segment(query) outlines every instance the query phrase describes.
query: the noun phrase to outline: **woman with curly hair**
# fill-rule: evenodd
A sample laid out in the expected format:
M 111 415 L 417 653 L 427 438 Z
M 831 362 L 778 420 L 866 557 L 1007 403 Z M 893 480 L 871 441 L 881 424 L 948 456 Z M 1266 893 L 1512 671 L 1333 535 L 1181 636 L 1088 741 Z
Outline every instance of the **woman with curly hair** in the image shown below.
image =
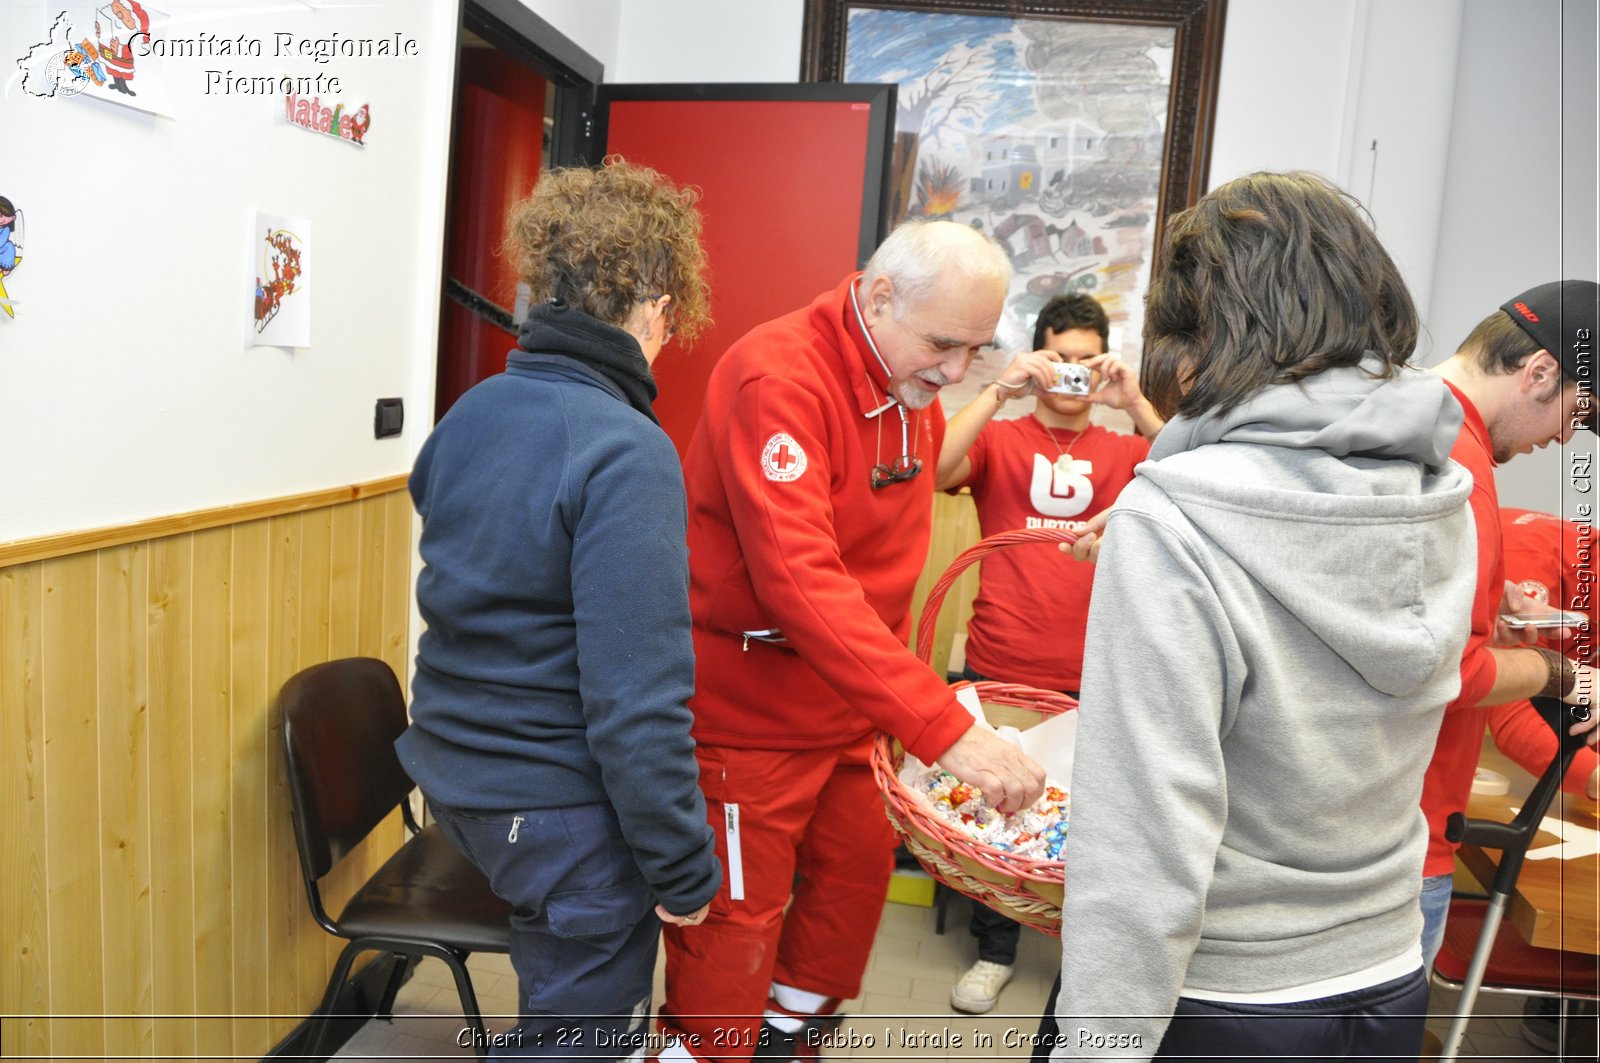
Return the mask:
M 495 1050 L 502 1057 L 627 1056 L 644 1041 L 660 923 L 699 923 L 722 880 L 700 790 L 686 701 L 693 688 L 683 483 L 676 452 L 651 411 L 657 389 L 649 368 L 670 336 L 697 332 L 707 320 L 707 285 L 694 192 L 675 188 L 654 171 L 609 158 L 603 168 L 551 171 L 509 216 L 507 245 L 535 299 L 504 372 L 471 389 L 442 419 L 420 453 L 409 486 L 423 523 L 417 601 L 427 627 L 418 644 L 411 725 L 396 747 L 444 830 L 513 907 L 511 957 L 519 979 L 520 1022 Z

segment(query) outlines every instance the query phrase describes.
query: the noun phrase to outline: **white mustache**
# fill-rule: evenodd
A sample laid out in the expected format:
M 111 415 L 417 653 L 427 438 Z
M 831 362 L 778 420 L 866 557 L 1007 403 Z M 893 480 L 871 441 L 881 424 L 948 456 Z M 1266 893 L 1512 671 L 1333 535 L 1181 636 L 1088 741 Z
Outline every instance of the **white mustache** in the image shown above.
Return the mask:
M 928 383 L 941 387 L 948 385 L 950 382 L 946 375 L 936 368 L 933 368 L 916 374 L 919 378 Z

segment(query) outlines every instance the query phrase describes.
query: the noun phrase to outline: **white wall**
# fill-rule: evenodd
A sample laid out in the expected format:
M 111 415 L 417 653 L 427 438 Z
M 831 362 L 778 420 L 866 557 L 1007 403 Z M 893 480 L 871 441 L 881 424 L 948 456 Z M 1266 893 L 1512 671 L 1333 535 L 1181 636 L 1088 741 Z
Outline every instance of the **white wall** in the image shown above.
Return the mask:
M 1462 0 L 1406 0 L 1402 3 L 1364 0 L 1231 0 L 1227 15 L 1211 170 L 1212 185 L 1256 169 L 1308 169 L 1327 175 L 1368 202 L 1380 231 L 1424 308 L 1432 281 L 1449 131 Z M 800 0 L 623 0 L 617 81 L 793 81 L 797 78 L 803 6 Z
M 603 64 L 605 81 L 620 81 L 618 49 L 625 0 L 521 0 L 525 5 L 570 40 Z M 675 8 L 679 0 L 657 1 L 651 7 Z
M 1214 187 L 1234 177 L 1258 170 L 1306 169 L 1336 178 L 1339 173 L 1343 148 L 1358 0 L 1329 0 L 1313 3 L 1302 0 L 1229 0 L 1212 147 L 1210 184 Z
M 1450 354 L 1478 321 L 1521 290 L 1560 277 L 1597 279 L 1596 202 L 1600 197 L 1596 176 L 1596 12 L 1589 0 L 1467 0 L 1441 231 L 1430 314 L 1435 360 Z M 1569 444 L 1515 459 L 1496 472 L 1502 504 L 1573 515 L 1577 502 L 1594 496 L 1577 491 L 1568 475 L 1575 455 L 1594 454 L 1595 437 L 1582 432 Z
M 717 82 L 722 83 L 797 82 L 799 73 L 803 2 L 799 0 L 623 0 L 617 71 L 607 79 L 627 83 Z
M 25 266 L 6 281 L 21 305 L 16 320 L 0 319 L 0 542 L 368 480 L 405 471 L 426 429 L 432 400 L 439 264 L 457 5 L 430 0 L 383 0 L 375 6 L 314 8 L 287 0 L 166 0 L 165 8 L 202 31 L 267 36 L 276 31 L 353 36 L 403 32 L 422 42 L 416 59 L 335 61 L 350 97 L 372 102 L 374 125 L 365 151 L 327 143 L 278 124 L 276 98 L 204 95 L 200 71 L 218 60 L 168 60 L 180 89 L 170 119 L 152 119 L 90 100 L 34 100 L 12 84 L 0 102 L 6 149 L 0 192 L 20 204 L 28 224 Z M 1594 13 L 1585 0 L 1231 0 L 1226 32 L 1212 173 L 1214 183 L 1250 169 L 1302 167 L 1328 173 L 1371 202 L 1376 222 L 1426 309 L 1434 357 L 1450 350 L 1476 318 L 1512 291 L 1559 273 L 1594 277 Z M 608 81 L 795 81 L 798 70 L 802 0 L 523 0 L 543 18 L 605 64 Z M 248 347 L 248 216 L 255 207 L 311 218 L 316 270 L 313 347 L 293 352 Z M 57 10 L 50 0 L 7 0 L 0 9 L 0 78 Z M 409 424 L 400 440 L 371 439 L 372 401 L 391 394 L 405 397 Z M 1505 498 L 1551 507 L 1519 486 L 1560 480 L 1523 458 L 1501 476 Z M 323 69 L 304 62 L 229 61 L 239 72 L 297 74 Z M 1555 145 L 1562 146 L 1565 181 L 1555 181 Z
M 1212 186 L 1255 169 L 1307 169 L 1326 174 L 1362 200 L 1409 285 L 1425 325 L 1418 358 L 1428 364 L 1448 354 L 1477 320 L 1509 295 L 1546 278 L 1596 275 L 1595 6 L 1579 0 L 1230 0 L 1227 18 L 1210 176 Z M 798 75 L 802 0 L 622 0 L 616 81 L 793 81 Z M 1562 453 L 1555 447 L 1507 465 L 1498 477 L 1506 504 L 1557 510 L 1573 452 L 1594 448 L 1586 433 Z
M 1425 324 L 1418 359 L 1431 364 L 1449 353 L 1477 320 L 1511 294 L 1548 278 L 1596 276 L 1595 6 L 1580 0 L 1230 0 L 1227 18 L 1210 176 L 1212 186 L 1251 170 L 1302 168 L 1326 174 L 1366 203 L 1382 238 L 1404 274 Z M 737 81 L 794 79 L 799 59 L 801 0 L 624 0 L 617 81 Z M 1521 458 L 1501 469 L 1497 480 L 1505 504 L 1571 512 L 1577 495 L 1567 475 L 1574 453 L 1593 451 L 1594 437 L 1583 434 L 1571 446 Z
M 1426 313 L 1434 268 L 1452 110 L 1462 0 L 1412 0 L 1373 3 L 1365 0 L 1232 0 L 1228 8 L 1210 177 L 1212 188 L 1251 170 L 1307 169 L 1326 175 L 1363 202 L 1421 309 Z
M 1360 65 L 1352 64 L 1352 91 L 1338 181 L 1366 205 L 1381 239 L 1405 277 L 1419 311 L 1427 317 L 1440 230 L 1462 14 L 1462 0 L 1363 0 L 1365 18 L 1358 21 L 1358 37 L 1354 52 Z
M 447 143 L 456 34 L 456 5 L 423 0 L 387 0 L 379 6 L 314 9 L 305 5 L 164 0 L 174 36 L 210 33 L 266 39 L 266 57 L 167 59 L 172 117 L 154 118 L 94 100 L 28 97 L 13 78 L 0 101 L 6 152 L 0 190 L 25 212 L 25 262 L 6 282 L 19 304 L 15 320 L 0 317 L 0 541 L 101 526 L 369 480 L 406 471 L 430 417 Z M 252 348 L 251 211 L 258 208 L 311 221 L 313 342 L 309 349 Z M 335 74 L 347 104 L 371 103 L 372 124 L 364 150 L 325 140 L 282 124 L 283 96 L 206 95 L 204 70 L 216 66 L 251 75 Z M 401 33 L 421 42 L 415 58 L 272 59 L 274 32 L 314 36 L 375 37 Z M 60 5 L 36 0 L 8 0 L 0 29 L 0 78 L 11 78 L 14 59 L 43 36 Z M 380 395 L 406 398 L 408 426 L 399 439 L 373 440 L 373 405 Z M 136 89 L 151 91 L 148 67 Z
M 1425 288 L 1430 282 L 1462 0 L 1408 0 L 1404 3 L 1373 3 L 1369 0 L 1232 0 L 1228 11 L 1211 170 L 1213 184 L 1255 169 L 1310 169 L 1335 178 L 1364 199 L 1373 198 L 1396 234 L 1385 237 L 1415 264 L 1407 273 Z M 803 6 L 801 0 L 623 0 L 617 81 L 794 81 L 797 75 Z M 1370 143 L 1378 139 L 1381 165 L 1374 172 Z

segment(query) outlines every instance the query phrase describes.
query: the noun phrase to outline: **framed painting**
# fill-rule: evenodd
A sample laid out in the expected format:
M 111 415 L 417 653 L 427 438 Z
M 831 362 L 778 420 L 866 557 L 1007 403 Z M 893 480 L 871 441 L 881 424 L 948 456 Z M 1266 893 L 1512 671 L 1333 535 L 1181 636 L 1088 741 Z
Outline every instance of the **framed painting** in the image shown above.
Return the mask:
M 1226 0 L 807 0 L 802 43 L 802 80 L 891 83 L 898 85 L 889 213 L 890 226 L 906 218 L 949 219 L 986 231 L 1006 247 L 1016 271 L 996 340 L 1009 353 L 1031 348 L 1034 317 L 1054 296 L 1084 291 L 1100 300 L 1112 322 L 1111 351 L 1138 366 L 1145 290 L 1164 219 L 1191 204 L 1205 191 Z M 963 406 L 1003 368 L 1004 355 L 988 357 L 943 397 L 947 414 Z M 1012 402 L 1004 412 L 1015 417 L 1028 412 Z

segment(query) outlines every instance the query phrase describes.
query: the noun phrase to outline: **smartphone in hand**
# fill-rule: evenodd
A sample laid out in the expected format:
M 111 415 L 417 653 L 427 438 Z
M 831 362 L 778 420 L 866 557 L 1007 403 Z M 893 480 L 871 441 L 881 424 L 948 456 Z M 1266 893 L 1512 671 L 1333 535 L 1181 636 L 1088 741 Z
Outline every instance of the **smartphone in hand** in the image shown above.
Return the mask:
M 1588 626 L 1588 619 L 1584 614 L 1574 611 L 1552 610 L 1548 612 L 1514 614 L 1502 613 L 1500 619 L 1513 629 L 1533 628 L 1543 630 L 1565 628 L 1584 628 Z

